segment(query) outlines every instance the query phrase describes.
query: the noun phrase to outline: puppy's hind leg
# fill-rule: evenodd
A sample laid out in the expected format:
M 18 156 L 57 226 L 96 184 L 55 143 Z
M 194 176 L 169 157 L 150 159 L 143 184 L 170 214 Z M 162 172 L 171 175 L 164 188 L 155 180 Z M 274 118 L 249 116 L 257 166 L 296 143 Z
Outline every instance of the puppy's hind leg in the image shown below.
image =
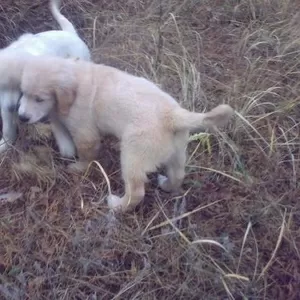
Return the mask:
M 114 210 L 123 212 L 132 210 L 143 200 L 145 193 L 145 189 L 144 185 L 147 178 L 146 173 L 143 169 L 143 161 L 139 157 L 135 157 L 130 153 L 124 153 L 125 151 L 121 153 L 121 160 L 122 174 L 123 180 L 125 184 L 125 194 L 122 198 L 115 195 L 108 195 L 107 200 L 108 207 Z
M 182 132 L 177 134 L 175 141 L 175 147 L 174 152 L 167 162 L 166 165 L 167 177 L 162 175 L 158 175 L 158 184 L 164 191 L 169 192 L 175 192 L 179 190 L 185 175 L 186 151 L 186 147 L 188 139 L 188 132 Z
M 115 195 L 109 195 L 107 198 L 108 207 L 114 210 L 124 212 L 132 210 L 143 200 L 145 193 L 145 183 L 147 180 L 147 174 L 156 170 L 157 162 L 157 158 L 156 153 L 158 152 L 152 141 L 154 137 L 147 132 L 137 130 L 137 132 L 131 132 L 121 139 L 121 163 L 122 175 L 125 186 L 125 193 L 122 198 Z M 145 139 L 140 139 L 142 135 Z
M 176 151 L 176 152 L 169 161 L 166 166 L 167 170 L 167 177 L 160 174 L 158 176 L 158 183 L 159 185 L 164 191 L 169 192 L 175 192 L 179 190 L 180 188 L 185 175 L 185 167 L 186 155 L 184 151 Z

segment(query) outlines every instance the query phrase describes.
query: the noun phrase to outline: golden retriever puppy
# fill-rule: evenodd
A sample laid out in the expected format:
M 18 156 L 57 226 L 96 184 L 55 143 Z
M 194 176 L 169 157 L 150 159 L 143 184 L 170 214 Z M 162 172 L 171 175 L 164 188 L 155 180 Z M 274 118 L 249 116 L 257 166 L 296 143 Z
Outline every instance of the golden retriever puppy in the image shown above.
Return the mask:
M 108 195 L 108 207 L 115 209 L 127 210 L 133 208 L 143 199 L 145 192 L 144 184 L 147 178 L 147 173 L 153 172 L 161 165 L 166 167 L 167 177 L 159 176 L 158 180 L 161 188 L 168 192 L 176 190 L 180 187 L 185 174 L 186 148 L 188 141 L 189 131 L 201 128 L 209 128 L 226 124 L 233 114 L 233 109 L 227 105 L 220 105 L 206 113 L 194 113 L 182 108 L 174 99 L 151 82 L 143 78 L 137 77 L 109 66 L 95 64 L 90 62 L 66 60 L 52 57 L 46 58 L 33 58 L 26 62 L 22 73 L 21 88 L 23 94 L 18 112 L 20 118 L 32 124 L 50 116 L 54 111 L 69 131 L 75 143 L 78 153 L 79 161 L 72 166 L 73 169 L 85 169 L 89 162 L 96 159 L 100 148 L 101 135 L 111 134 L 120 139 L 121 149 L 121 162 L 122 174 L 125 185 L 125 195 L 121 197 L 114 195 Z

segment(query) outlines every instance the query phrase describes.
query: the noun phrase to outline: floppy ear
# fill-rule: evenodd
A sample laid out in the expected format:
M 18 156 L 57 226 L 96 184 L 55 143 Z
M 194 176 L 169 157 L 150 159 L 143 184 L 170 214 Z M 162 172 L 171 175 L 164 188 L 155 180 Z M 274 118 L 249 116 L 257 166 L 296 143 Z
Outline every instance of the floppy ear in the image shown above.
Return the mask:
M 76 88 L 77 88 L 75 80 L 72 78 L 68 78 L 67 76 L 55 84 L 54 89 L 55 96 L 57 103 L 57 110 L 59 114 L 63 116 L 67 116 L 71 107 L 74 102 L 76 98 Z

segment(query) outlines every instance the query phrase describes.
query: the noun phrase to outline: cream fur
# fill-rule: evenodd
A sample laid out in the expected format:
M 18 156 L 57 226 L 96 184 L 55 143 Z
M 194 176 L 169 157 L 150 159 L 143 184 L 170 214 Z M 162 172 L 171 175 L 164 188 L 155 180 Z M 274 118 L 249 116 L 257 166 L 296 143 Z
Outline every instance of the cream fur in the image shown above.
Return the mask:
M 26 61 L 22 74 L 21 87 L 24 96 L 20 99 L 19 115 L 28 119 L 28 123 L 34 123 L 48 115 L 55 113 L 70 132 L 77 148 L 79 161 L 69 167 L 73 170 L 84 170 L 89 162 L 96 159 L 100 149 L 100 140 L 103 135 L 111 134 L 120 139 L 121 149 L 121 162 L 122 174 L 125 185 L 125 193 L 123 197 L 111 194 L 108 198 L 108 204 L 110 208 L 125 210 L 132 209 L 143 199 L 145 192 L 144 185 L 148 173 L 156 171 L 157 167 L 165 165 L 167 173 L 167 178 L 159 176 L 159 183 L 162 189 L 169 192 L 176 190 L 180 187 L 185 174 L 186 148 L 188 141 L 189 131 L 199 128 L 208 128 L 225 125 L 233 114 L 233 109 L 227 105 L 220 105 L 206 113 L 200 113 L 190 112 L 184 109 L 170 96 L 148 80 L 128 74 L 112 67 L 80 61 L 74 61 L 51 57 L 47 58 L 33 58 Z

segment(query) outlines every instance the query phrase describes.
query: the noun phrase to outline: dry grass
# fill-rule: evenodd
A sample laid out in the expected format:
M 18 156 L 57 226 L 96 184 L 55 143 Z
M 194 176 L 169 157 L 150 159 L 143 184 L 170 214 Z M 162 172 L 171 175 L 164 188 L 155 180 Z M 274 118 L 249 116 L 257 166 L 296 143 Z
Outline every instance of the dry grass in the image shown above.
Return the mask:
M 70 177 L 64 170 L 66 163 L 57 154 L 53 140 L 46 128 L 22 128 L 15 148 L 0 159 L 0 237 L 0 294 L 3 299 L 298 299 L 300 282 L 300 237 L 299 148 L 300 42 L 299 5 L 296 0 L 185 1 L 179 0 L 109 1 L 65 0 L 63 11 L 72 21 L 93 50 L 94 59 L 146 77 L 158 83 L 189 109 L 203 110 L 224 102 L 230 103 L 238 112 L 227 130 L 216 134 L 201 134 L 191 138 L 184 192 L 180 196 L 169 195 L 158 190 L 152 176 L 144 203 L 132 214 L 117 216 L 108 211 L 104 200 L 108 189 L 106 180 L 96 164 L 86 177 Z M 48 12 L 47 1 L 16 1 L 2 0 L 0 6 L 0 43 L 2 47 L 25 30 L 37 32 L 56 26 Z M 107 139 L 99 160 L 109 178 L 112 190 L 122 192 L 118 153 L 115 140 Z

